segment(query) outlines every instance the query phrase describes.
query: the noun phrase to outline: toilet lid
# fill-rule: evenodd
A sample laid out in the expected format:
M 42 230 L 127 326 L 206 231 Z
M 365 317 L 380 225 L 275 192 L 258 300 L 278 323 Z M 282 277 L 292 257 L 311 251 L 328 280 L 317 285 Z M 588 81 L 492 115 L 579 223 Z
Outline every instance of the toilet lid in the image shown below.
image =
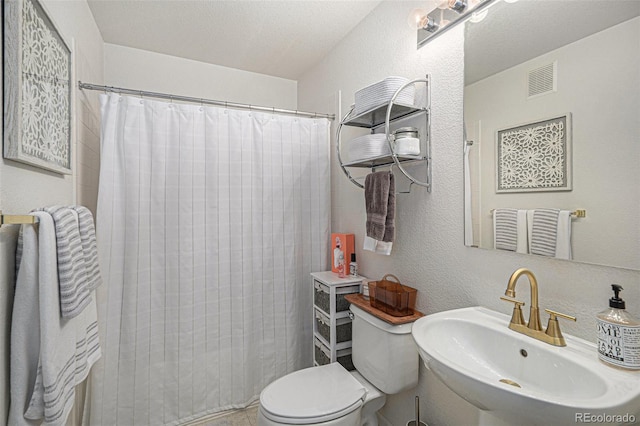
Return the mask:
M 260 396 L 261 409 L 265 417 L 277 422 L 293 424 L 305 424 L 318 423 L 335 419 L 343 416 L 362 406 L 366 393 L 364 386 L 359 382 L 339 363 L 334 363 L 323 366 L 313 367 L 298 371 L 285 376 L 273 382 L 264 389 Z

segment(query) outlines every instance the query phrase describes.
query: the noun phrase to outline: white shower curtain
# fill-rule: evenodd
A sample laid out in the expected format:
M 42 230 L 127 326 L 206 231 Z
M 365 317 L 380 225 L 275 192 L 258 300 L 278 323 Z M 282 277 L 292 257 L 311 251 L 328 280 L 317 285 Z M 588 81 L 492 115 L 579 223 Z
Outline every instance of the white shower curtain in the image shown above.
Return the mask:
M 264 386 L 280 376 L 311 364 L 312 332 L 312 294 L 309 273 L 326 268 L 330 230 L 329 123 L 326 119 L 309 119 L 194 105 L 174 104 L 111 94 L 101 96 L 102 116 L 101 165 L 97 222 L 100 262 L 105 281 L 98 296 L 103 358 L 92 378 L 89 409 L 91 425 L 150 425 L 179 424 L 225 409 L 242 407 L 255 400 Z

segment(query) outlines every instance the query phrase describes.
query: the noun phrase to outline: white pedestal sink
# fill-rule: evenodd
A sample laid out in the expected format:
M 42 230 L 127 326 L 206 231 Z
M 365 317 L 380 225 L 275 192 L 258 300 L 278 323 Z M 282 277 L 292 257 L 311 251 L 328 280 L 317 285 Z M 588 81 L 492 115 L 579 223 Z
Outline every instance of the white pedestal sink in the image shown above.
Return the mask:
M 493 416 L 511 425 L 575 425 L 581 423 L 620 424 L 640 422 L 640 371 L 624 371 L 607 366 L 598 360 L 596 345 L 581 339 L 565 334 L 567 347 L 552 346 L 508 329 L 510 317 L 481 307 L 475 307 L 442 312 L 421 318 L 413 324 L 412 333 L 423 361 L 427 367 L 455 393 L 485 412 L 482 417 L 486 422 Z

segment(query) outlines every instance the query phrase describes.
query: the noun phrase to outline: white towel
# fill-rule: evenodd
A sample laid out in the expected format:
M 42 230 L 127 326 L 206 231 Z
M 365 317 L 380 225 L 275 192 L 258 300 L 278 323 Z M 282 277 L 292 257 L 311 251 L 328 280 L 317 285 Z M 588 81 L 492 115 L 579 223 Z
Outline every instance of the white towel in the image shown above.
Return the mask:
M 571 259 L 571 212 L 566 210 L 550 209 L 527 210 L 529 242 L 529 247 L 530 253 L 535 254 L 562 259 Z
M 515 209 L 495 209 L 493 213 L 494 239 L 494 248 L 499 249 L 513 251 L 520 253 L 528 253 L 527 211 Z
M 64 425 L 73 406 L 75 395 L 75 386 L 85 379 L 91 367 L 101 356 L 98 338 L 96 305 L 94 297 L 81 313 L 71 319 L 61 318 L 55 226 L 52 218 L 47 212 L 34 212 L 39 219 L 38 232 L 33 225 L 23 225 L 23 239 L 22 258 L 17 278 L 11 335 L 11 393 L 10 424 L 21 425 L 43 424 L 48 425 Z M 25 311 L 34 316 L 25 320 Z
M 571 241 L 572 220 L 571 211 L 561 210 L 558 216 L 555 258 L 572 260 Z
M 390 255 L 392 250 L 393 242 L 387 242 L 376 240 L 370 237 L 366 236 L 365 235 L 363 249 L 369 251 L 379 254 L 386 255 Z
M 38 278 L 39 272 L 38 252 L 37 248 L 38 236 L 34 225 L 23 225 L 21 231 L 22 245 L 26 245 L 27 251 L 21 250 L 20 256 L 19 269 L 17 274 L 12 316 L 12 321 L 10 337 L 10 394 L 11 398 L 8 423 L 15 426 L 26 425 L 36 425 L 40 422 L 31 422 L 23 417 L 30 401 L 36 379 L 36 375 L 40 351 L 40 336 L 39 329 L 40 323 Z

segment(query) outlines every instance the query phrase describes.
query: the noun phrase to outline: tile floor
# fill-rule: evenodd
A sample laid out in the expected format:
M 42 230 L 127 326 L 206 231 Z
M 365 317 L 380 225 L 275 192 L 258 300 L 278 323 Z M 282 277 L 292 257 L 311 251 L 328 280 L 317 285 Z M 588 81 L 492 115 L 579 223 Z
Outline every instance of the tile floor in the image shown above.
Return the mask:
M 199 426 L 257 426 L 257 420 L 258 406 L 253 406 L 240 411 L 236 411 L 221 417 L 201 423 L 198 423 Z

